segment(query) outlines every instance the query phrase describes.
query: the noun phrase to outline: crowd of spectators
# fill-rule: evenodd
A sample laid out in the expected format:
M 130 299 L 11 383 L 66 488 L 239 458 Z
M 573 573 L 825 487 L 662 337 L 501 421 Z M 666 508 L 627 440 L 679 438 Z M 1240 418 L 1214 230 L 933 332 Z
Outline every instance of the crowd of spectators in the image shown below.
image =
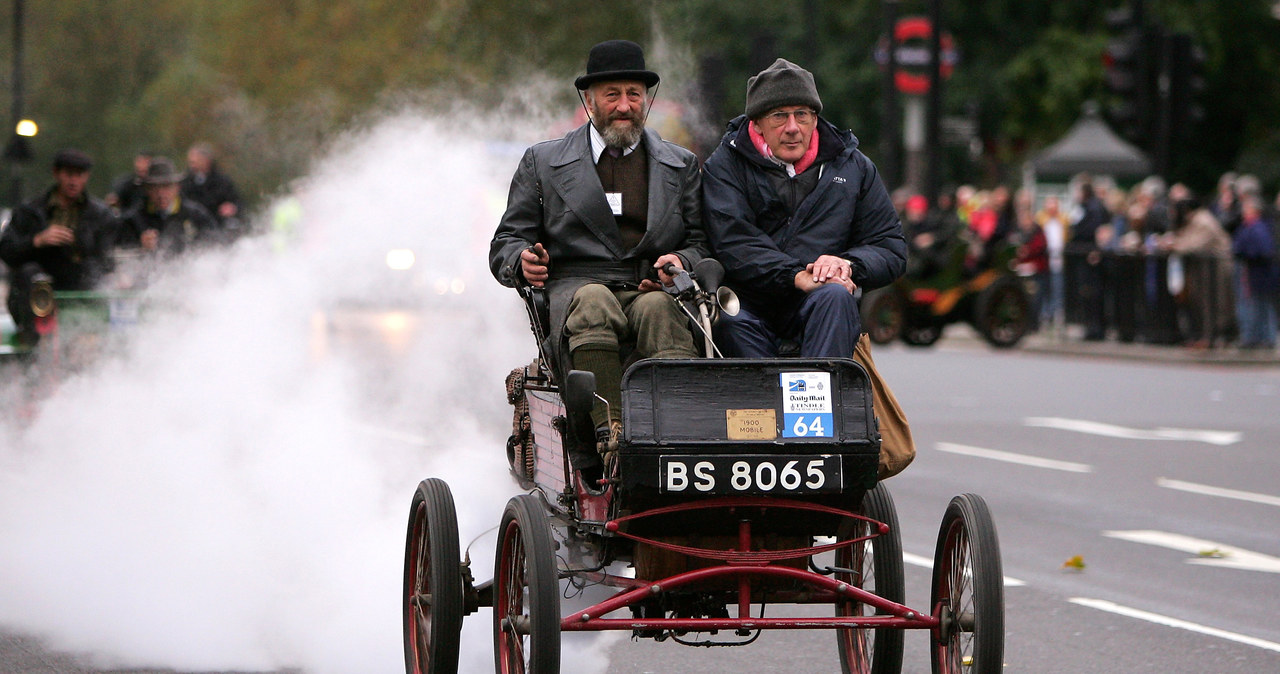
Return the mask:
M 187 172 L 180 171 L 171 159 L 142 150 L 134 158 L 132 172 L 115 180 L 109 193 L 101 201 L 88 193 L 87 185 L 94 162 L 85 152 L 67 148 L 56 153 L 52 165 L 52 185 L 30 200 L 15 205 L 0 234 L 0 259 L 4 263 L 8 283 L 7 304 L 16 329 L 15 340 L 25 346 L 37 342 L 36 319 L 29 299 L 35 283 L 47 283 L 56 291 L 95 289 L 111 279 L 118 288 L 137 283 L 136 270 L 118 270 L 123 259 L 141 260 L 145 269 L 154 260 L 169 259 L 192 248 L 228 243 L 240 235 L 240 198 L 233 182 L 215 166 L 212 146 L 199 142 L 187 152 Z
M 970 271 L 1003 261 L 999 251 L 1012 252 L 1011 266 L 1028 281 L 1038 328 L 1082 325 L 1083 339 L 1179 345 L 1200 349 L 1228 347 L 1275 350 L 1280 297 L 1280 195 L 1267 202 L 1256 177 L 1229 173 L 1222 177 L 1214 194 L 1199 196 L 1182 184 L 1169 185 L 1153 176 L 1125 190 L 1108 177 L 1075 176 L 1064 193 L 1015 191 L 1001 185 L 988 190 L 966 185 L 944 192 L 931 210 L 922 196 L 900 191 L 895 195 L 912 255 L 908 273 L 922 278 L 939 272 L 954 259 L 950 251 L 964 249 L 963 261 Z

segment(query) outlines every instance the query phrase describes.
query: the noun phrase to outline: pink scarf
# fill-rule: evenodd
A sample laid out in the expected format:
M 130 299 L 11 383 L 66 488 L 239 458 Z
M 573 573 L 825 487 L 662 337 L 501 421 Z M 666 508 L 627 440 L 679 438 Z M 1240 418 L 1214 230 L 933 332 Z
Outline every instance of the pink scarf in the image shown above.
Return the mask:
M 794 164 L 794 169 L 797 176 L 812 165 L 816 159 L 819 145 L 818 138 L 818 130 L 815 128 L 811 137 L 808 149 L 803 157 Z M 762 135 L 759 131 L 755 122 L 751 121 L 749 125 L 749 135 L 753 143 L 762 156 L 773 159 L 773 154 Z

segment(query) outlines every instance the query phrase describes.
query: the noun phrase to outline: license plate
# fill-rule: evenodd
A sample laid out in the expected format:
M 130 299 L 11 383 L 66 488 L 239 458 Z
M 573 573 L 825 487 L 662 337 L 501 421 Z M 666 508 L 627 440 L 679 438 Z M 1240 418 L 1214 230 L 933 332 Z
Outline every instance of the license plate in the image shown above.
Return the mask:
M 843 485 L 842 464 L 839 455 L 779 455 L 757 456 L 707 455 L 660 456 L 660 491 L 666 493 L 710 494 L 721 495 L 744 494 L 792 494 L 841 493 Z

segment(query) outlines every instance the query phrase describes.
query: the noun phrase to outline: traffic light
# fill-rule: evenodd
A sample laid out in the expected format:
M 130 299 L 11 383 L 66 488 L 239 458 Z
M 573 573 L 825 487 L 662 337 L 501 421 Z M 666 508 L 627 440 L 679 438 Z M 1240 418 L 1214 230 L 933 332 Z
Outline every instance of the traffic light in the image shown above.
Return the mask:
M 1198 100 L 1205 87 L 1204 69 L 1205 65 L 1205 54 L 1189 34 L 1177 33 L 1170 36 L 1169 52 L 1170 56 L 1169 75 L 1170 95 L 1169 99 L 1171 119 L 1172 137 L 1176 139 L 1184 136 L 1204 118 L 1204 110 Z
M 1104 79 L 1110 98 L 1106 107 L 1108 118 L 1120 133 L 1139 145 L 1145 145 L 1151 140 L 1156 104 L 1156 48 L 1159 37 L 1154 29 L 1146 25 L 1143 19 L 1141 1 L 1107 13 L 1107 22 L 1117 36 L 1109 42 L 1103 55 Z

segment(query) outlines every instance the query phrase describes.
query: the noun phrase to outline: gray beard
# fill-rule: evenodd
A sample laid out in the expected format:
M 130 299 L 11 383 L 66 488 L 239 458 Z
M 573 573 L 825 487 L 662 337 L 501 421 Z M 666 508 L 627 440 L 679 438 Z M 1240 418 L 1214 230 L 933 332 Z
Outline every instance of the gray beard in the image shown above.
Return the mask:
M 638 123 L 634 123 L 625 129 L 610 125 L 603 129 L 597 128 L 606 146 L 621 149 L 629 148 L 638 142 L 643 132 L 643 126 Z

